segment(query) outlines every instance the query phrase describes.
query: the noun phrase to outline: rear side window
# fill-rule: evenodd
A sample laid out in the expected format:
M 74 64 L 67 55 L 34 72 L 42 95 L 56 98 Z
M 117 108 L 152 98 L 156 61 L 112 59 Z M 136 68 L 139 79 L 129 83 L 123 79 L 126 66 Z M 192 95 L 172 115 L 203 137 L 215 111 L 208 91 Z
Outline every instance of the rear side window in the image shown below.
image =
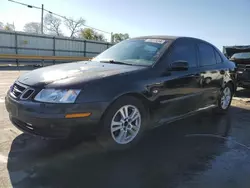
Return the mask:
M 213 47 L 208 44 L 204 43 L 199 43 L 198 46 L 199 51 L 200 63 L 201 66 L 213 65 L 216 64 L 217 61 L 216 60 L 214 51 Z
M 169 63 L 172 63 L 179 60 L 183 60 L 188 62 L 190 68 L 191 67 L 197 67 L 196 49 L 195 45 L 192 40 L 180 40 L 175 42 L 173 47 L 170 52 L 169 59 L 168 57 Z
M 221 63 L 222 61 L 222 59 L 218 52 L 215 50 L 214 49 L 216 61 L 217 63 Z

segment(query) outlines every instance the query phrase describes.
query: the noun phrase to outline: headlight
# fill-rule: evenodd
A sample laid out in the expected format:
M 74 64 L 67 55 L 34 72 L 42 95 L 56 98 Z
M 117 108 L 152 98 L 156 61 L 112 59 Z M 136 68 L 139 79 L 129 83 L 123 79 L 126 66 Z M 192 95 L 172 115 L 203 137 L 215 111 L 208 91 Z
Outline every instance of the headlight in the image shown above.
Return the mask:
M 51 89 L 43 89 L 36 95 L 34 99 L 37 101 L 43 102 L 54 103 L 74 103 L 80 91 L 80 90 L 69 89 L 69 90 Z

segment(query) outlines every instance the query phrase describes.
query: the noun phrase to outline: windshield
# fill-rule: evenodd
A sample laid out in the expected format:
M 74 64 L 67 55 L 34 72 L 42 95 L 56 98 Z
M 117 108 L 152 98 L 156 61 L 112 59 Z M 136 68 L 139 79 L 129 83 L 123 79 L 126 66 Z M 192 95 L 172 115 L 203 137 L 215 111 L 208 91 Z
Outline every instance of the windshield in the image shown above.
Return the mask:
M 92 61 L 109 61 L 110 63 L 121 62 L 126 64 L 137 65 L 142 65 L 149 66 L 153 64 L 157 59 L 161 53 L 164 45 L 167 43 L 167 40 L 159 39 L 129 39 L 131 40 L 126 40 L 119 43 L 113 46 L 94 58 L 93 59 Z
M 245 52 L 243 53 L 237 53 L 235 54 L 230 58 L 235 59 L 250 59 L 250 52 Z

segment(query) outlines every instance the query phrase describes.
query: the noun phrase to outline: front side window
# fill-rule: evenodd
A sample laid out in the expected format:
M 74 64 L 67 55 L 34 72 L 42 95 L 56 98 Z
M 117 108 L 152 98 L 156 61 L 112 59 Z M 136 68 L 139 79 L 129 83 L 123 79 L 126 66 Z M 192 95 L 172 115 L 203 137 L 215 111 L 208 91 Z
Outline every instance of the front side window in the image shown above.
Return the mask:
M 163 39 L 129 39 L 131 40 L 126 40 L 119 43 L 111 47 L 100 54 L 93 59 L 92 61 L 96 61 L 105 62 L 103 61 L 121 62 L 125 64 L 136 65 L 142 65 L 149 66 L 155 63 L 155 62 L 161 53 L 162 53 L 164 45 L 165 45 L 170 41 Z
M 175 42 L 173 47 L 170 52 L 169 59 L 168 58 L 169 63 L 172 63 L 176 61 L 183 60 L 188 62 L 190 68 L 191 67 L 196 67 L 197 65 L 196 50 L 195 45 L 192 41 L 186 40 L 180 40 Z
M 205 43 L 200 43 L 198 46 L 199 51 L 200 63 L 201 66 L 213 65 L 216 64 L 215 54 L 214 51 L 213 47 Z

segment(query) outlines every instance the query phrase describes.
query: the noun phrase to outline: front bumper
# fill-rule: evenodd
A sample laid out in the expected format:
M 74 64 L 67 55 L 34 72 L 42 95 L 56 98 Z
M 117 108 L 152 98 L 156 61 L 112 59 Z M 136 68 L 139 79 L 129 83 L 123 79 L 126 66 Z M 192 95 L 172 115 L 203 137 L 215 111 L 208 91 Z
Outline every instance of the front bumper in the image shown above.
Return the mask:
M 238 70 L 237 73 L 237 78 L 238 86 L 249 87 L 250 87 L 250 70 Z
M 11 96 L 7 95 L 5 101 L 6 108 L 9 113 L 10 120 L 17 128 L 24 132 L 30 133 L 30 134 L 48 138 L 64 138 L 75 132 L 88 135 L 96 132 L 98 128 L 98 125 L 102 115 L 109 104 L 105 102 L 101 102 L 78 104 L 57 104 L 41 103 L 32 101 L 24 100 L 17 100 L 12 98 Z M 80 118 L 65 118 L 65 114 L 78 113 L 83 113 L 86 112 L 90 112 L 92 116 Z

